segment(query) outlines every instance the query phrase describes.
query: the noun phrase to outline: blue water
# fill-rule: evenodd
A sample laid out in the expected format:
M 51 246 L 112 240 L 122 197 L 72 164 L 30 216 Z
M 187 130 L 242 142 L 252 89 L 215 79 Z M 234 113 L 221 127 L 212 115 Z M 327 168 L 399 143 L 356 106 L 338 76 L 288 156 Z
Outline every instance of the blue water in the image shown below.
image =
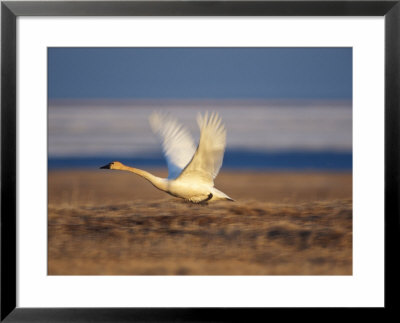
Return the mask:
M 352 152 L 321 152 L 299 151 L 277 152 L 268 152 L 237 150 L 229 150 L 225 152 L 222 169 L 226 170 L 233 169 L 262 171 L 263 170 L 292 170 L 301 171 L 316 170 L 339 171 L 352 171 Z M 102 166 L 112 161 L 117 160 L 125 164 L 137 167 L 143 167 L 154 168 L 167 167 L 164 157 L 160 154 L 146 157 L 131 158 L 114 156 L 116 157 L 100 156 L 79 158 L 81 157 L 52 157 L 48 159 L 48 166 L 49 170 L 79 168 L 97 169 Z

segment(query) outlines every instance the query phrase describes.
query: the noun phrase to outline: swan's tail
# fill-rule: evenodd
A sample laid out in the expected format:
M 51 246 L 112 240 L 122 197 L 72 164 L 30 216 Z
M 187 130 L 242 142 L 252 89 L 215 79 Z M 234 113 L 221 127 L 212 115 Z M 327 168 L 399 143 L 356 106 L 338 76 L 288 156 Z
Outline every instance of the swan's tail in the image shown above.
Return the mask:
M 213 198 L 213 199 L 220 200 L 234 201 L 236 201 L 224 193 L 220 191 L 214 187 L 212 190 Z

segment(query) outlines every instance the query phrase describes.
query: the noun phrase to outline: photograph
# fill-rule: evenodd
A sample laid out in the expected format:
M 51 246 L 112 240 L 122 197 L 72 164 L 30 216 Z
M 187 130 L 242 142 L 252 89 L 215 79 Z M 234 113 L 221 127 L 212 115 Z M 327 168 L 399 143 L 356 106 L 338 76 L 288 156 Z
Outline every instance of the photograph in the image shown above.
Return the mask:
M 47 275 L 353 275 L 353 51 L 351 47 L 47 47 L 47 194 Z

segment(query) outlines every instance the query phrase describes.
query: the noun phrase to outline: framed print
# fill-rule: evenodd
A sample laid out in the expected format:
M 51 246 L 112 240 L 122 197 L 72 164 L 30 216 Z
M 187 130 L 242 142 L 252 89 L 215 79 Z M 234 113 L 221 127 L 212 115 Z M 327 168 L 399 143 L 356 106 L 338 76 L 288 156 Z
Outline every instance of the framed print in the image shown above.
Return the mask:
M 37 2 L 3 1 L 2 6 L 2 80 L 1 319 L 5 321 L 141 321 L 200 320 L 233 321 L 274 308 L 376 308 L 390 310 L 395 306 L 390 290 L 397 285 L 393 255 L 398 252 L 398 201 L 399 1 L 254 1 L 209 1 Z

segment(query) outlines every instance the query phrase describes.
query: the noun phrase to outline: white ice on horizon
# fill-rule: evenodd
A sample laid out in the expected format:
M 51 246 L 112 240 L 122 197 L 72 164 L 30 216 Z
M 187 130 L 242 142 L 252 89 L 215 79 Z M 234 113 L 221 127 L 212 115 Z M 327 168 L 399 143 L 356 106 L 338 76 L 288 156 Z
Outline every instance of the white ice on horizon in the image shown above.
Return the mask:
M 352 151 L 352 112 L 351 103 L 345 104 L 338 104 L 326 102 L 319 104 L 283 105 L 277 104 L 241 106 L 236 105 L 208 106 L 164 106 L 160 107 L 145 105 L 111 105 L 103 104 L 96 106 L 91 103 L 70 105 L 67 103 L 49 107 L 49 130 L 48 134 L 49 150 L 49 157 L 64 157 L 115 156 L 138 157 L 146 155 L 159 153 L 159 143 L 152 133 L 148 120 L 149 115 L 155 110 L 166 111 L 178 117 L 180 121 L 186 125 L 192 133 L 196 133 L 195 115 L 199 112 L 211 109 L 220 114 L 229 130 L 227 134 L 227 149 L 269 151 L 288 151 L 292 150 L 311 151 Z

